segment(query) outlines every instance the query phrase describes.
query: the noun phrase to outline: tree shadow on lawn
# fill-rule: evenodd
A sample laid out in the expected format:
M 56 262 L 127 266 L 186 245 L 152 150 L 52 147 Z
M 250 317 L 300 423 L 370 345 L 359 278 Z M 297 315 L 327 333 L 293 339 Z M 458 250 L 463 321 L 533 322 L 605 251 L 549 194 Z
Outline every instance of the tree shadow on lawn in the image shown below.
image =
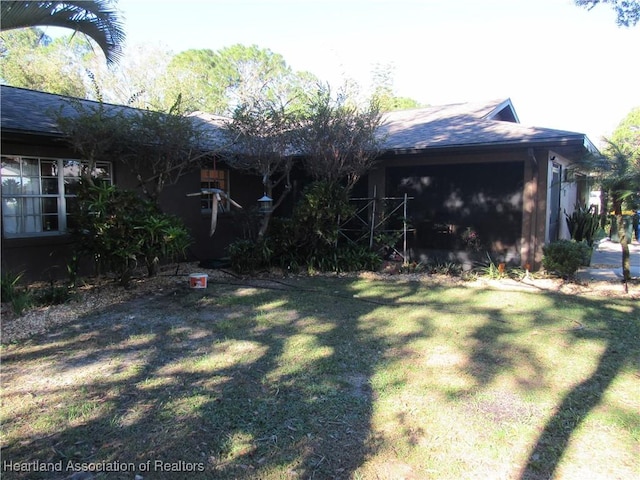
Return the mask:
M 568 390 L 542 430 L 535 444 L 531 450 L 527 461 L 520 473 L 520 480 L 538 480 L 554 478 L 573 435 L 593 410 L 600 404 L 605 394 L 618 375 L 627 368 L 637 371 L 640 367 L 640 307 L 637 302 L 602 298 L 601 300 L 579 301 L 583 308 L 581 318 L 574 318 L 575 327 L 570 330 L 575 343 L 584 340 L 598 340 L 606 346 L 597 361 L 597 366 L 589 376 Z M 573 301 L 565 296 L 554 295 L 555 303 L 558 307 L 566 308 L 566 303 Z M 607 465 L 608 459 L 606 450 L 598 463 Z M 639 414 L 635 411 L 636 423 Z M 620 309 L 621 305 L 627 308 Z
M 597 341 L 605 346 L 592 373 L 567 391 L 544 426 L 529 453 L 526 461 L 518 474 L 519 480 L 538 480 L 554 478 L 574 434 L 590 413 L 599 405 L 615 378 L 627 368 L 637 370 L 640 365 L 640 306 L 631 299 L 601 298 L 575 298 L 567 294 L 547 292 L 533 295 L 543 295 L 552 302 L 547 308 L 535 313 L 531 319 L 532 332 L 542 334 L 531 338 L 531 343 L 548 341 L 544 336 L 557 335 L 557 343 L 567 342 L 577 348 L 579 343 L 585 340 Z M 507 371 L 518 387 L 535 395 L 537 389 L 546 388 L 550 380 L 548 374 L 556 374 L 565 369 L 571 369 L 572 365 L 557 365 L 552 372 L 547 372 L 533 349 L 525 345 L 514 345 L 508 338 L 517 331 L 520 318 L 516 312 L 509 313 L 509 308 L 491 308 L 477 311 L 489 317 L 488 323 L 477 328 L 471 337 L 476 341 L 470 353 L 470 362 L 467 369 L 481 385 L 488 386 Z M 599 463 L 607 463 L 607 452 L 601 452 L 603 456 Z M 558 328 L 558 317 L 564 321 L 566 328 Z M 500 412 L 483 412 L 492 415 Z
M 469 370 L 479 385 L 488 385 L 501 373 L 526 359 L 527 367 L 541 375 L 535 359 L 526 348 L 516 349 L 501 339 L 511 331 L 510 319 L 503 310 L 439 301 L 447 286 L 430 286 L 429 309 L 416 320 L 415 329 L 398 334 L 381 334 L 374 319 L 378 307 L 412 306 L 410 297 L 426 288 L 417 281 L 395 286 L 386 294 L 368 295 L 354 279 L 314 279 L 309 290 L 302 281 L 290 290 L 280 291 L 261 287 L 212 284 L 206 291 L 180 289 L 170 294 L 137 301 L 81 319 L 56 336 L 41 336 L 3 352 L 3 385 L 23 380 L 25 363 L 30 375 L 60 377 L 52 389 L 45 378 L 8 390 L 20 403 L 4 421 L 6 433 L 23 428 L 22 437 L 3 440 L 3 461 L 67 463 L 124 467 L 126 471 L 105 473 L 104 478 L 184 478 L 347 478 L 376 453 L 377 443 L 371 424 L 375 399 L 369 382 L 378 368 L 390 359 L 415 353 L 403 348 L 413 340 L 429 337 L 434 319 L 443 314 L 455 315 L 461 307 L 490 320 L 476 330 Z M 601 331 L 589 328 L 574 333 L 577 339 L 589 334 L 608 342 L 600 365 L 588 381 L 587 392 L 574 387 L 544 430 L 520 478 L 548 478 L 556 469 L 575 426 L 558 429 L 563 410 L 579 411 L 583 420 L 633 353 L 623 335 L 638 335 L 637 326 L 622 322 L 620 312 L 612 309 L 610 319 L 595 319 L 609 326 Z M 3 478 L 65 478 L 72 470 L 55 474 L 3 471 Z M 43 423 L 29 427 L 25 422 L 33 422 L 35 408 L 42 412 Z M 567 299 L 559 295 L 553 298 L 559 308 Z M 540 325 L 554 322 L 541 313 Z M 589 304 L 595 311 L 603 305 L 595 300 Z M 636 306 L 629 315 L 639 316 Z
M 137 301 L 82 318 L 54 336 L 41 335 L 20 345 L 6 348 L 3 357 L 3 384 L 11 384 L 4 403 L 11 406 L 4 421 L 10 441 L 3 441 L 3 461 L 62 465 L 63 472 L 17 472 L 3 467 L 3 478 L 63 478 L 74 472 L 67 467 L 116 468 L 125 471 L 97 473 L 98 478 L 131 478 L 136 474 L 159 478 L 279 478 L 283 475 L 299 478 L 349 478 L 371 451 L 368 441 L 373 400 L 369 380 L 384 346 L 374 337 L 360 335 L 359 319 L 375 306 L 365 301 L 349 300 L 349 283 L 328 283 L 323 292 L 285 291 L 217 285 L 204 292 L 182 289 L 167 296 Z M 35 378 L 17 388 L 14 383 L 24 380 L 25 366 Z M 34 424 L 33 408 L 43 412 L 40 421 Z M 318 294 L 325 298 L 320 311 L 317 301 Z M 24 431 L 17 439 L 13 429 Z M 345 297 L 336 302 L 336 293 Z

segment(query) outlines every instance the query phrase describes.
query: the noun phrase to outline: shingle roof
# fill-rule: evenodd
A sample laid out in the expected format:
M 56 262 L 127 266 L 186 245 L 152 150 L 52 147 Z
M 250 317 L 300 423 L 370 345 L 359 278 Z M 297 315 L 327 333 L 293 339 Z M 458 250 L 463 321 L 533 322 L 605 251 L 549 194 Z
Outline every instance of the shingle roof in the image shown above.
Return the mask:
M 0 88 L 0 113 L 2 130 L 8 131 L 55 136 L 61 134 L 56 125 L 55 114 L 59 111 L 66 115 L 72 116 L 78 114 L 70 102 L 77 99 L 70 97 L 3 85 Z M 104 104 L 107 109 L 119 110 L 132 113 L 137 111 L 130 107 L 118 105 Z M 86 100 L 78 100 L 85 106 L 98 105 L 98 103 Z
M 395 152 L 409 152 L 439 148 L 486 146 L 523 145 L 545 143 L 562 145 L 569 143 L 595 149 L 584 134 L 568 131 L 521 125 L 509 98 L 485 102 L 463 103 L 384 113 L 379 133 L 383 141 L 383 149 Z M 53 112 L 61 110 L 71 115 L 77 114 L 69 102 L 69 97 L 2 85 L 0 89 L 0 107 L 1 127 L 3 131 L 59 136 Z M 196 124 L 207 129 L 209 138 L 204 143 L 204 147 L 213 148 L 222 138 L 220 129 L 224 118 L 196 112 L 193 117 Z M 107 109 L 121 109 L 133 113 L 135 109 L 123 106 L 106 104 Z M 85 105 L 96 105 L 96 102 L 81 100 Z
M 575 132 L 523 125 L 517 122 L 517 116 L 509 99 L 484 102 L 455 104 L 394 112 L 384 114 L 380 133 L 383 139 L 385 149 L 397 151 L 412 151 L 436 148 L 473 146 L 512 145 L 532 143 L 547 143 L 586 142 L 590 144 L 585 134 Z M 512 117 L 511 121 L 497 120 L 504 117 Z M 509 110 L 510 115 L 504 116 L 505 109 Z

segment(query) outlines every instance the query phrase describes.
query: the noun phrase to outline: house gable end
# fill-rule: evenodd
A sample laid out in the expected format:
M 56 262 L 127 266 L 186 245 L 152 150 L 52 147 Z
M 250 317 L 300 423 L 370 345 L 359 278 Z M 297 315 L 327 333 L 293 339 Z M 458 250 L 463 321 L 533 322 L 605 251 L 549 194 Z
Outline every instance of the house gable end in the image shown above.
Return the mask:
M 498 105 L 496 107 L 493 112 L 486 116 L 487 119 L 492 120 L 502 121 L 516 123 L 520 123 L 520 122 L 514 107 L 510 99 L 506 99 Z

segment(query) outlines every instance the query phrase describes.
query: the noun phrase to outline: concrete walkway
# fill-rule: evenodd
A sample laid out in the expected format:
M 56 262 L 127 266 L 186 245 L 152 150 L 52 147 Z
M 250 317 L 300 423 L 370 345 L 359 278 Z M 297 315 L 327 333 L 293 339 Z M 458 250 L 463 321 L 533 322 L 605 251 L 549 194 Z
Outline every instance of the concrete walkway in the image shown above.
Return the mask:
M 595 245 L 590 266 L 579 270 L 576 275 L 577 279 L 587 281 L 622 281 L 622 254 L 620 244 L 612 242 L 607 238 Z M 631 274 L 632 278 L 640 278 L 640 243 L 635 239 L 629 246 L 631 261 Z

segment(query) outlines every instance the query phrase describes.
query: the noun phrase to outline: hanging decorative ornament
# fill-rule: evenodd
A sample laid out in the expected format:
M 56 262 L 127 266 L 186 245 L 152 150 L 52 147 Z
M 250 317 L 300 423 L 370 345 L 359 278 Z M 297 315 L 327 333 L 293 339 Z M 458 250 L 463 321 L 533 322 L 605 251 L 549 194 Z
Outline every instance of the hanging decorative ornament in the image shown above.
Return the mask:
M 273 204 L 273 199 L 267 195 L 266 196 L 266 192 L 258 201 L 260 209 L 260 212 L 265 213 L 265 214 L 271 212 Z
M 214 188 L 204 188 L 199 192 L 186 194 L 189 197 L 211 194 L 212 196 L 210 231 L 209 235 L 212 236 L 215 232 L 217 227 L 218 205 L 222 198 L 223 197 L 227 199 L 231 205 L 242 210 L 243 207 L 233 200 L 227 193 L 220 189 Z

